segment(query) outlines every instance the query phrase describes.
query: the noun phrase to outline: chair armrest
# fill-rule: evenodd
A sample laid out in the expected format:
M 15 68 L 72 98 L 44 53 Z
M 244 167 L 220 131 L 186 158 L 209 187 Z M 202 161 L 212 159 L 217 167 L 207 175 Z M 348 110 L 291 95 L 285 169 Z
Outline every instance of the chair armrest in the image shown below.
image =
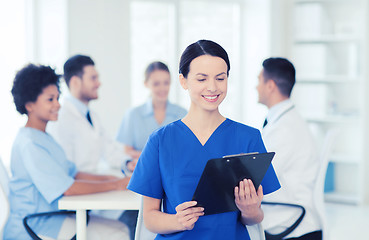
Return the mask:
M 263 200 L 262 204 L 267 205 L 277 205 L 290 207 L 299 208 L 302 210 L 301 214 L 299 217 L 292 225 L 282 232 L 278 234 L 271 234 L 266 231 L 265 232 L 265 236 L 266 236 L 268 240 L 278 240 L 282 239 L 296 229 L 296 227 L 300 224 L 304 217 L 306 212 L 305 208 L 302 206 L 297 204 L 293 204 L 276 202 L 264 202 Z
M 46 216 L 65 215 L 69 215 L 77 213 L 74 211 L 55 211 L 53 212 L 46 212 L 31 214 L 26 216 L 23 220 L 23 224 L 27 232 L 33 240 L 42 240 L 30 227 L 28 223 L 28 220 L 34 218 L 42 217 Z M 87 224 L 89 220 L 89 215 L 87 212 Z M 71 240 L 75 240 L 76 239 L 76 235 L 74 235 Z
M 251 225 L 246 225 L 246 227 L 250 237 L 250 239 L 255 240 L 265 240 L 265 237 L 263 228 L 261 223 L 257 224 Z

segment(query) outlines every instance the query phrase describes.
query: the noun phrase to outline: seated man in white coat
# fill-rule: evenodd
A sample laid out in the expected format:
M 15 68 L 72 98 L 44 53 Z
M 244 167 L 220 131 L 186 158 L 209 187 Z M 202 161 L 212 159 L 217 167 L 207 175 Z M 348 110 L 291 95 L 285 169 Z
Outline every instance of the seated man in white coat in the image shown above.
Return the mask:
M 301 222 L 296 229 L 282 239 L 297 239 L 322 240 L 322 234 L 317 211 L 313 203 L 313 193 L 320 166 L 314 141 L 307 125 L 290 99 L 290 95 L 295 82 L 295 69 L 292 63 L 283 58 L 268 58 L 263 63 L 263 68 L 259 76 L 259 82 L 257 89 L 259 96 L 259 103 L 264 104 L 269 110 L 264 125 L 262 133 L 264 142 L 268 151 L 276 152 L 273 164 L 281 184 L 281 190 L 263 197 L 265 202 L 280 202 L 300 205 L 305 208 L 306 213 Z M 266 231 L 273 234 L 279 233 L 283 231 L 294 223 L 302 211 L 298 208 L 278 206 L 263 205 L 264 216 L 263 226 Z
M 105 161 L 111 167 L 120 168 L 122 163 L 129 158 L 124 152 L 124 146 L 110 137 L 104 129 L 97 114 L 89 109 L 89 102 L 98 98 L 98 89 L 100 85 L 99 77 L 93 61 L 89 56 L 77 55 L 68 59 L 64 66 L 64 78 L 70 92 L 63 100 L 61 108 L 59 112 L 59 120 L 48 126 L 47 130 L 57 141 L 62 146 L 66 153 L 69 160 L 75 163 L 79 170 L 87 172 L 98 172 L 101 162 Z
M 112 168 L 120 169 L 122 165 L 124 168 L 129 157 L 124 152 L 124 146 L 110 137 L 104 129 L 99 119 L 98 115 L 89 108 L 89 102 L 98 98 L 98 89 L 100 85 L 99 76 L 93 60 L 89 56 L 79 55 L 75 55 L 68 59 L 64 65 L 64 78 L 69 89 L 69 94 L 63 99 L 61 108 L 59 112 L 59 119 L 48 126 L 47 130 L 63 148 L 66 154 L 68 159 L 76 164 L 78 170 L 91 173 L 99 172 L 103 162 L 107 163 Z M 135 226 L 137 217 L 137 211 L 136 211 L 130 223 L 125 220 L 121 220 L 126 223 L 132 232 Z M 118 218 L 121 213 L 120 211 L 115 211 L 103 216 L 114 218 Z M 124 169 L 126 173 L 128 169 Z

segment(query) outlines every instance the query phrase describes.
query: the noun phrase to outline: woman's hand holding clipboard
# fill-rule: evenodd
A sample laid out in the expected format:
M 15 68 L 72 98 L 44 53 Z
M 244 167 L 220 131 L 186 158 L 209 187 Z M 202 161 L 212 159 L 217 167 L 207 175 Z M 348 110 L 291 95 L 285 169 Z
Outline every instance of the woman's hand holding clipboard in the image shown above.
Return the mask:
M 226 212 L 235 211 L 239 209 L 235 202 L 235 187 L 239 186 L 241 181 L 245 179 L 250 179 L 255 189 L 258 189 L 268 169 L 275 154 L 273 151 L 268 153 L 252 153 L 232 155 L 225 156 L 222 158 L 212 159 L 208 161 L 203 172 L 196 189 L 192 200 L 197 202 L 196 206 L 204 208 L 204 214 L 207 215 Z

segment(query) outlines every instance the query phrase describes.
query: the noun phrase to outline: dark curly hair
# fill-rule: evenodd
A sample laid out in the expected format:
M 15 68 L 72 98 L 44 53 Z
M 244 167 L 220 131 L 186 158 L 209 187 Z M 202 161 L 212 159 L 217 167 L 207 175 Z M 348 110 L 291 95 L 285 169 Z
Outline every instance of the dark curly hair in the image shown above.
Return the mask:
M 59 93 L 59 81 L 60 75 L 56 74 L 54 69 L 48 66 L 29 64 L 18 71 L 13 82 L 13 86 L 11 91 L 17 111 L 22 114 L 28 114 L 25 105 L 29 102 L 35 102 L 38 96 L 42 93 L 43 89 L 51 85 L 57 86 Z

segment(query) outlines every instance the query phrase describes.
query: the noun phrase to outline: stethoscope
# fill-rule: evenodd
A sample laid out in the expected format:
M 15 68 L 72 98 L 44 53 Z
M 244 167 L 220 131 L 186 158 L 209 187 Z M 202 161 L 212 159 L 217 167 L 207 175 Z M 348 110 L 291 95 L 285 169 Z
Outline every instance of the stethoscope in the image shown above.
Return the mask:
M 273 122 L 277 122 L 281 117 L 290 111 L 296 106 L 293 105 L 287 109 L 280 114 Z

